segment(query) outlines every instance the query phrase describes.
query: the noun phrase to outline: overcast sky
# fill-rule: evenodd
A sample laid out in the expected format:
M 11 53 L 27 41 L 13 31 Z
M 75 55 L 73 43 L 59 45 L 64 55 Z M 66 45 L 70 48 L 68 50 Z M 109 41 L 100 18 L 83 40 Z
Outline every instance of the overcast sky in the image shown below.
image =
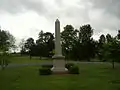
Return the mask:
M 120 0 L 0 0 L 0 24 L 2 29 L 9 30 L 9 32 L 13 34 L 17 39 L 18 41 L 23 38 L 34 37 L 32 38 L 37 39 L 39 31 L 42 30 L 46 32 L 54 32 L 54 23 L 57 18 L 60 20 L 61 26 L 61 31 L 62 31 L 64 26 L 68 24 L 70 24 L 74 26 L 74 28 L 79 29 L 80 26 L 86 24 L 91 24 L 94 30 L 94 39 L 98 39 L 99 37 L 102 33 L 106 34 L 109 33 L 113 35 L 114 37 L 117 33 L 117 30 L 120 29 Z

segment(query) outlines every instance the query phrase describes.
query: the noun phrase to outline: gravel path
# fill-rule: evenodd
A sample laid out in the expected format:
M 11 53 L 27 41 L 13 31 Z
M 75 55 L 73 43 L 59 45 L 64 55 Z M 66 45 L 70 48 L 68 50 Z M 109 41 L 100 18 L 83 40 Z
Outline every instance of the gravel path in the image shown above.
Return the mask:
M 36 63 L 31 63 L 17 64 L 12 64 L 12 63 L 7 66 L 7 68 L 17 67 L 30 66 L 35 66 L 48 65 L 53 63 L 49 61 L 48 62 L 44 62 Z M 68 62 L 77 64 L 78 63 L 91 64 L 110 64 L 112 63 L 106 62 L 86 62 L 72 61 L 68 61 Z M 1 69 L 1 65 L 0 67 Z

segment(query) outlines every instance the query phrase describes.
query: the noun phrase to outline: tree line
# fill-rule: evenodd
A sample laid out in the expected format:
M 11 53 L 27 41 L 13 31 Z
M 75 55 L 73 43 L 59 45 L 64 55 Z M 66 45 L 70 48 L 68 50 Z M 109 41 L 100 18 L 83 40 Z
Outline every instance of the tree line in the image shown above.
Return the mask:
M 118 30 L 118 34 L 115 36 L 114 37 L 108 33 L 107 35 L 102 34 L 99 38 L 99 40 L 94 40 L 92 36 L 93 36 L 94 30 L 89 23 L 85 25 L 81 26 L 80 27 L 79 29 L 75 29 L 72 25 L 67 25 L 62 29 L 64 29 L 61 33 L 61 39 L 62 53 L 65 57 L 65 59 L 70 60 L 82 61 L 82 60 L 86 61 L 90 61 L 93 59 L 99 60 L 102 61 L 110 61 L 114 63 L 114 61 L 119 62 L 120 60 L 120 30 Z M 19 46 L 21 50 L 20 51 L 21 55 L 29 55 L 31 59 L 32 55 L 33 56 L 45 57 L 52 58 L 55 52 L 55 42 L 54 33 L 49 32 L 45 32 L 41 30 L 38 35 L 38 39 L 36 40 L 35 40 L 32 38 L 31 37 L 26 40 L 22 40 Z M 16 48 L 15 44 L 15 40 L 14 36 L 7 31 L 3 30 L 0 30 L 0 52 L 5 51 L 5 52 L 11 50 L 9 49 L 15 50 Z
M 109 33 L 106 35 L 102 34 L 99 39 L 100 40 L 94 40 L 92 36 L 93 36 L 94 29 L 92 28 L 90 24 L 86 24 L 88 25 L 79 26 L 81 27 L 78 29 L 73 29 L 75 28 L 71 25 L 66 25 L 61 33 L 61 40 L 62 52 L 66 59 L 71 60 L 84 60 L 89 61 L 95 58 L 102 61 L 108 61 L 106 60 L 113 61 L 118 61 L 119 63 L 120 56 L 119 58 L 120 50 L 120 40 L 119 42 L 120 36 L 120 30 L 118 30 L 118 34 L 114 37 L 109 34 Z M 42 29 L 38 35 L 38 39 L 36 41 L 32 38 L 28 38 L 24 43 L 21 48 L 21 54 L 26 54 L 30 55 L 30 57 L 34 56 L 47 57 L 51 58 L 54 54 L 55 45 L 55 41 L 54 34 L 50 32 L 43 32 Z

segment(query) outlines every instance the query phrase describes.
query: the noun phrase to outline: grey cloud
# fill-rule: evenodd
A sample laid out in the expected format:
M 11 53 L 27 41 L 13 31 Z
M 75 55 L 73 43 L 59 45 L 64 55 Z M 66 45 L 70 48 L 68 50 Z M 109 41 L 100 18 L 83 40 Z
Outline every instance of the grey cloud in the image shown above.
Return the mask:
M 119 19 L 111 15 L 107 14 L 100 14 L 102 15 L 98 18 L 94 20 L 95 19 L 91 19 L 90 22 L 90 23 L 94 29 L 94 33 L 97 34 L 101 33 L 105 34 L 109 33 L 114 36 L 117 35 L 117 31 L 120 27 L 118 26 L 120 26 L 120 22 Z
M 120 5 L 120 0 L 82 0 L 82 3 L 86 5 L 86 7 L 90 7 L 88 11 L 89 11 L 89 14 L 91 10 L 93 12 L 95 11 L 96 13 L 96 11 L 100 13 L 99 14 L 93 13 L 91 13 L 91 15 L 92 15 L 94 16 L 89 16 L 90 18 L 90 19 L 89 23 L 91 24 L 94 29 L 94 31 L 95 35 L 102 34 L 102 33 L 105 34 L 109 33 L 114 36 L 117 35 L 117 31 L 120 27 L 120 9 L 119 11 Z M 97 18 L 93 19 L 91 17 L 94 17 L 95 16 Z
M 60 7 L 62 7 L 64 5 L 63 0 L 55 0 L 55 3 Z
M 52 21 L 56 19 L 57 18 L 61 18 L 65 25 L 66 24 L 70 23 L 73 24 L 78 27 L 80 24 L 89 23 L 93 26 L 93 28 L 95 27 L 97 33 L 101 32 L 105 32 L 105 29 L 108 29 L 110 33 L 111 31 L 113 34 L 118 27 L 119 29 L 120 21 L 119 22 L 118 17 L 120 20 L 120 9 L 119 11 L 120 5 L 120 0 L 80 0 L 80 4 L 79 2 L 76 6 L 67 6 L 66 8 L 66 4 L 62 1 L 64 0 L 54 0 L 56 5 L 57 5 L 59 9 L 54 8 L 54 6 L 48 5 L 50 4 L 43 1 L 45 0 L 0 0 L 0 11 L 5 11 L 11 13 L 17 13 L 26 12 L 28 10 L 32 10 L 39 14 L 39 15 L 43 15 L 50 23 L 55 23 Z M 99 11 L 101 8 L 104 12 L 101 16 L 101 18 L 98 18 L 98 21 L 91 20 L 89 14 L 90 11 L 95 10 L 93 9 L 97 9 Z M 79 6 L 83 5 L 84 7 L 82 8 Z M 50 2 L 50 0 L 47 1 Z
M 92 3 L 94 9 L 95 8 L 103 9 L 105 13 L 108 13 L 115 16 L 116 17 L 120 18 L 120 9 L 119 11 L 120 7 L 120 0 L 82 0 L 85 1 Z
M 38 12 L 40 14 L 46 13 L 47 11 L 47 10 L 42 1 L 41 0 L 37 1 L 39 0 L 0 0 L 0 9 L 1 11 L 5 11 L 11 13 L 18 13 L 23 12 L 27 10 L 32 10 Z
M 68 6 L 70 7 L 65 7 L 64 9 L 64 7 L 59 10 L 53 11 L 52 11 L 49 13 L 48 13 L 46 17 L 50 20 L 52 20 L 52 21 L 56 19 L 57 18 L 65 19 L 62 21 L 66 21 L 65 22 L 67 21 L 70 22 L 74 24 L 78 24 L 76 26 L 80 25 L 81 22 L 88 22 L 89 20 L 89 13 L 88 15 L 89 11 L 87 8 L 83 8 L 75 6 Z
M 76 18 L 74 17 L 81 17 L 85 19 L 88 19 L 89 18 L 87 9 L 85 8 L 86 9 L 75 7 L 71 7 L 69 8 L 65 11 L 65 15 L 68 17 L 72 18 L 72 17 Z
M 43 15 L 47 18 L 52 19 L 59 17 L 72 18 L 77 18 L 81 17 L 85 19 L 86 21 L 88 18 L 88 10 L 86 8 L 84 9 L 78 7 L 72 6 L 70 6 L 66 8 L 65 3 L 63 3 L 63 0 L 54 0 L 56 5 L 59 7 L 59 10 L 54 10 L 54 6 L 48 5 L 50 4 L 43 1 L 45 0 L 0 0 L 0 9 L 1 11 L 5 11 L 13 14 L 16 13 L 26 12 L 28 10 L 32 10 L 39 14 L 39 15 Z M 50 2 L 49 0 L 48 2 Z

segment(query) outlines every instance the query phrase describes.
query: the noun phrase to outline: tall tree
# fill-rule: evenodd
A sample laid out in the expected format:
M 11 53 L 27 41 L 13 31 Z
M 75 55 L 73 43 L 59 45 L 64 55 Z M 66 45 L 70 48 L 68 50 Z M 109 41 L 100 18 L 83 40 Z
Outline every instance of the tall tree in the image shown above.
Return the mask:
M 55 54 L 51 51 L 53 51 L 55 47 L 54 38 L 53 34 L 49 32 L 46 32 L 45 35 L 46 39 L 45 42 L 47 43 L 48 51 L 50 57 L 54 55 Z
M 112 62 L 112 66 L 114 69 L 114 62 L 120 62 L 120 42 L 113 38 L 112 38 L 110 42 L 104 44 L 103 48 L 104 58 L 109 61 Z
M 72 51 L 73 45 L 75 45 L 75 42 L 77 38 L 77 30 L 74 30 L 74 27 L 71 25 L 67 25 L 64 27 L 64 31 L 61 32 L 61 39 L 62 43 L 63 53 L 66 57 L 67 58 L 71 57 L 70 56 L 70 52 Z
M 18 46 L 17 45 L 13 45 L 12 48 L 12 49 L 14 52 L 15 54 L 18 49 Z
M 106 41 L 105 35 L 102 34 L 100 37 L 99 42 L 101 44 L 105 43 Z
M 89 25 L 91 24 L 86 24 L 88 25 L 84 25 L 80 27 L 79 38 L 81 43 L 82 42 L 83 43 L 88 41 L 89 42 L 91 38 L 91 37 L 93 34 L 93 30 L 91 26 Z
M 91 28 L 90 24 L 86 24 L 88 25 L 84 25 L 80 27 L 79 34 L 79 41 L 81 45 L 80 50 L 81 53 L 80 54 L 81 59 L 84 59 L 90 61 L 90 57 L 91 59 L 93 57 L 95 53 L 94 54 L 95 49 L 94 51 L 95 48 L 94 41 L 92 38 L 93 32 L 92 26 Z
M 38 35 L 38 40 L 36 40 L 36 44 L 40 44 L 44 43 L 44 33 L 42 29 Z
M 26 53 L 26 50 L 24 46 L 25 46 L 25 39 L 21 39 L 20 43 L 19 44 L 21 55 L 21 56 Z
M 1 50 L 6 51 L 8 51 L 10 43 L 9 40 L 9 38 L 6 31 L 2 30 L 0 30 L 0 50 L 3 51 Z
M 107 43 L 111 42 L 112 41 L 112 37 L 109 33 L 108 35 L 107 33 L 106 38 Z
M 41 30 L 38 35 L 38 39 L 36 41 L 36 53 L 37 51 L 36 55 L 40 56 L 40 60 L 43 55 L 45 50 L 43 49 L 44 45 L 44 32 Z
M 104 47 L 103 47 L 106 41 L 105 35 L 103 34 L 102 34 L 99 39 L 98 48 L 98 54 L 97 54 L 99 59 L 103 61 L 104 61 L 104 57 L 105 53 L 104 55 L 105 51 L 104 53 Z
M 50 57 L 55 53 L 52 52 L 54 48 L 54 37 L 52 33 L 48 32 L 44 33 L 42 30 L 39 34 L 39 36 L 37 40 L 36 41 L 36 45 L 38 49 L 36 50 L 39 52 L 40 58 L 41 56 L 46 57 Z
M 118 30 L 117 39 L 120 39 L 120 30 Z
M 26 40 L 25 47 L 27 49 L 30 56 L 30 60 L 31 59 L 32 49 L 34 45 L 35 47 L 34 39 L 33 38 L 29 38 Z
M 8 64 L 8 58 L 9 60 L 8 55 L 10 53 L 8 53 L 10 49 L 14 44 L 14 42 L 13 44 L 14 40 L 12 34 L 11 35 L 8 31 L 2 30 L 0 28 L 0 64 L 3 70 Z

